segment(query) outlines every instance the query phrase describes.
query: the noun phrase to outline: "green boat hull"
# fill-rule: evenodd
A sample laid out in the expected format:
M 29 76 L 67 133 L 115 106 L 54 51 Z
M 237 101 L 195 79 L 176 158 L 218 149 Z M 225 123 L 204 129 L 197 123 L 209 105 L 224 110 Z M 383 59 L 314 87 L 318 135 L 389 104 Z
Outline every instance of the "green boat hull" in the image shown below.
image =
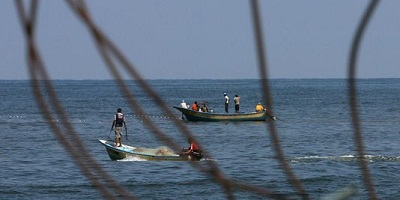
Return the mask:
M 185 117 L 188 121 L 204 121 L 208 122 L 229 121 L 265 121 L 269 118 L 266 111 L 261 112 L 239 113 L 222 113 L 202 112 L 196 111 L 184 108 L 178 107 L 173 107 L 176 109 L 180 111 Z

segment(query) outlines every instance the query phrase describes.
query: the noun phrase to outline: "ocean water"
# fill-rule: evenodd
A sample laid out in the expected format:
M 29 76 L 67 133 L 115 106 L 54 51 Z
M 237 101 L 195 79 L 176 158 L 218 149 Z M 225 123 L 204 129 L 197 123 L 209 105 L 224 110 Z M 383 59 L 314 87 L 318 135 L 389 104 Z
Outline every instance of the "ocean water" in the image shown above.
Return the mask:
M 228 198 L 223 188 L 208 175 L 199 171 L 188 162 L 166 162 L 144 161 L 132 158 L 121 161 L 111 161 L 104 147 L 96 140 L 111 137 L 110 130 L 114 112 L 120 107 L 126 115 L 129 139 L 122 142 L 138 147 L 155 148 L 166 145 L 155 136 L 143 122 L 144 117 L 151 120 L 167 135 L 183 146 L 187 146 L 187 140 L 173 124 L 172 120 L 181 120 L 181 114 L 173 109 L 176 115 L 166 116 L 154 102 L 132 81 L 127 82 L 147 115 L 141 117 L 130 107 L 114 82 L 110 80 L 58 80 L 53 83 L 59 99 L 67 113 L 67 119 L 72 125 L 87 149 L 103 170 L 134 196 L 140 199 L 223 199 Z M 278 79 L 270 81 L 273 99 L 271 110 L 279 120 L 274 122 L 287 161 L 311 199 L 328 198 L 337 191 L 349 190 L 355 193 L 348 199 L 367 199 L 368 195 L 359 168 L 349 109 L 346 80 L 342 79 Z M 54 135 L 49 125 L 37 108 L 29 81 L 4 81 L 0 82 L 0 126 L 2 138 L 0 144 L 0 199 L 101 199 L 105 197 L 90 182 Z M 267 122 L 184 122 L 218 166 L 226 178 L 266 189 L 284 198 L 301 199 L 289 182 L 275 157 L 270 138 Z M 357 81 L 360 118 L 368 167 L 379 199 L 400 199 L 400 144 L 400 79 L 361 79 Z M 234 112 L 233 99 L 235 93 L 241 97 L 241 112 L 253 111 L 256 104 L 263 101 L 258 80 L 150 80 L 151 86 L 170 108 L 178 106 L 183 99 L 188 103 L 206 101 L 214 112 L 224 111 L 223 92 L 227 92 L 231 99 L 230 112 Z M 235 199 L 266 199 L 262 196 L 238 189 L 232 192 Z M 61 119 L 54 118 L 53 122 L 58 124 Z

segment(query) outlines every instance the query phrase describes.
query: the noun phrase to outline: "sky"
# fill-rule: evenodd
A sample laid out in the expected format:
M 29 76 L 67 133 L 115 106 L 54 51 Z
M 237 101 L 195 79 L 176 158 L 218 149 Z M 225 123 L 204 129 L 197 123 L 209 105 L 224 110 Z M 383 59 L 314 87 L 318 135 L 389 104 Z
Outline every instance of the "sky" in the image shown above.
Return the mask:
M 86 2 L 93 20 L 101 29 L 119 48 L 145 79 L 259 79 L 256 50 L 249 0 L 172 0 L 168 1 L 156 0 L 123 0 L 113 1 L 98 0 Z M 344 0 L 266 0 L 259 1 L 260 5 L 264 38 L 268 68 L 268 77 L 272 79 L 283 78 L 293 79 L 304 78 L 346 78 L 349 52 L 352 39 L 358 23 L 369 2 L 365 0 L 354 1 Z M 89 79 L 100 80 L 113 78 L 101 58 L 87 29 L 64 1 L 58 0 L 42 0 L 39 4 L 39 13 L 36 31 L 38 46 L 51 79 L 72 79 L 76 80 Z M 365 33 L 359 54 L 356 78 L 400 78 L 400 11 L 400 0 L 382 0 L 379 5 Z M 14 1 L 0 1 L 0 80 L 13 80 L 28 79 L 25 44 Z

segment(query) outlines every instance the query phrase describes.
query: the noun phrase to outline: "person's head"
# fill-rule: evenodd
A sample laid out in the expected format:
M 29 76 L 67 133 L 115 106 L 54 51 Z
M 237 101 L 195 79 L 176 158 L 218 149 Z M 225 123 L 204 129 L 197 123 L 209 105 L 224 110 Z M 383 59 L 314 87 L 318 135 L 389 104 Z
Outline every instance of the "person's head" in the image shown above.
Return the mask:
M 197 101 L 194 101 L 194 104 L 197 104 Z
M 235 97 L 238 97 L 238 95 L 235 95 Z
M 224 93 L 224 96 L 227 96 L 227 93 Z
M 123 109 L 119 108 L 117 110 L 118 113 L 122 112 L 122 110 Z
M 193 139 L 189 137 L 188 139 L 188 143 L 190 143 L 190 145 L 193 141 Z

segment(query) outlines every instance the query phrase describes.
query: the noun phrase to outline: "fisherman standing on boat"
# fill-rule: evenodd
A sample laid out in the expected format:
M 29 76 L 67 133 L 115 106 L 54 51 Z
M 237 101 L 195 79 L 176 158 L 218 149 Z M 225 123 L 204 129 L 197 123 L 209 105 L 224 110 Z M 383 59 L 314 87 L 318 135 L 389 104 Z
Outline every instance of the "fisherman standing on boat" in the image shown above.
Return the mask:
M 225 105 L 225 112 L 228 113 L 229 102 L 229 98 L 227 94 L 228 93 L 224 93 Z
M 240 97 L 237 95 L 236 94 L 233 100 L 234 100 L 235 109 L 235 113 L 239 113 L 239 111 Z
M 118 107 L 117 112 L 114 116 L 113 125 L 112 123 L 111 131 L 114 130 L 115 134 L 115 146 L 119 147 L 122 146 L 122 139 L 123 131 L 123 127 L 125 127 L 125 130 L 127 134 L 127 129 L 125 121 L 125 117 L 123 113 L 121 108 L 119 108 Z M 115 126 L 115 130 L 114 128 Z

